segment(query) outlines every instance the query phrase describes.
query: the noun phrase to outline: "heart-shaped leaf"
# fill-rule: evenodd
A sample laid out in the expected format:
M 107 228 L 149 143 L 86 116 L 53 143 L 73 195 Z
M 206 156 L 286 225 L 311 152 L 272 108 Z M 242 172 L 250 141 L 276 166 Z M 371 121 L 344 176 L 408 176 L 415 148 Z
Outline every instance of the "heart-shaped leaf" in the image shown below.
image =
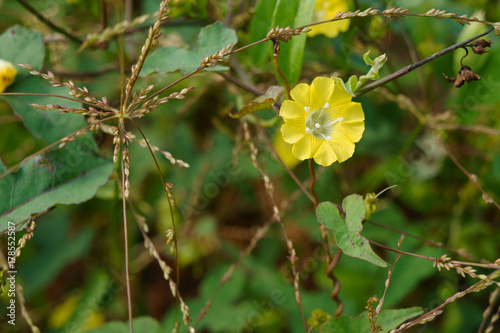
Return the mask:
M 174 47 L 163 47 L 151 53 L 145 62 L 141 72 L 141 76 L 145 76 L 155 72 L 163 74 L 179 70 L 183 73 L 188 73 L 196 69 L 201 64 L 201 60 L 205 57 L 210 56 L 221 50 L 230 44 L 236 45 L 238 39 L 235 30 L 227 28 L 220 22 L 202 28 L 198 36 L 197 44 L 195 48 Z M 204 69 L 208 71 L 216 71 L 227 70 L 227 67 L 218 65 L 217 66 Z
M 387 267 L 387 263 L 374 253 L 367 239 L 360 235 L 363 228 L 362 222 L 366 215 L 366 210 L 362 196 L 357 194 L 352 194 L 344 199 L 342 206 L 346 216 L 345 220 L 341 215 L 337 207 L 332 202 L 324 202 L 318 205 L 316 210 L 317 220 L 334 233 L 337 244 L 346 255 L 365 260 L 379 267 Z

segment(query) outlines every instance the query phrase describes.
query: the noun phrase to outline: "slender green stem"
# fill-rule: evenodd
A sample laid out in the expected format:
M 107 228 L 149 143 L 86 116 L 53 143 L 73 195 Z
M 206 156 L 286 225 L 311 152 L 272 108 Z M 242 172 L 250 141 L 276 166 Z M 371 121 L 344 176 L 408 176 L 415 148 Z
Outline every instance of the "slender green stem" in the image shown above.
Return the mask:
M 176 279 L 177 287 L 179 287 L 180 283 L 179 273 L 178 252 L 177 236 L 175 224 L 175 219 L 173 213 L 173 208 L 171 203 L 170 196 L 166 187 L 166 182 L 161 171 L 161 169 L 152 149 L 149 142 L 140 128 L 134 120 L 130 118 L 130 119 L 134 125 L 138 130 L 143 138 L 149 150 L 157 169 L 163 184 L 164 190 L 167 197 L 170 209 L 172 224 L 174 243 L 176 254 L 176 265 L 177 269 L 176 274 Z
M 312 158 L 308 160 L 310 175 L 310 181 L 309 190 L 314 200 L 313 199 L 314 205 L 314 209 L 316 209 L 319 204 L 319 200 L 314 188 L 316 179 L 314 167 L 314 163 Z
M 125 184 L 126 180 L 125 169 L 125 164 L 122 158 L 120 160 L 121 165 L 122 183 L 122 195 L 123 217 L 124 236 L 125 256 L 125 270 L 126 280 L 127 302 L 128 307 L 129 329 L 130 333 L 133 333 L 133 316 L 132 311 L 131 288 L 130 284 L 129 261 L 129 253 L 128 234 L 127 211 L 126 207 L 127 201 L 125 194 Z M 121 142 L 120 144 L 123 148 L 124 140 L 124 133 L 125 129 L 122 119 L 120 122 L 120 130 Z M 123 151 L 123 149 L 120 150 Z
M 287 98 L 291 100 L 292 99 L 291 95 L 290 91 L 291 93 L 290 85 L 287 79 L 281 70 L 279 66 L 279 64 L 278 57 L 280 52 L 279 50 L 279 46 L 278 42 L 275 42 L 274 53 L 273 55 L 275 68 L 282 80 L 284 81 L 285 87 L 287 94 Z

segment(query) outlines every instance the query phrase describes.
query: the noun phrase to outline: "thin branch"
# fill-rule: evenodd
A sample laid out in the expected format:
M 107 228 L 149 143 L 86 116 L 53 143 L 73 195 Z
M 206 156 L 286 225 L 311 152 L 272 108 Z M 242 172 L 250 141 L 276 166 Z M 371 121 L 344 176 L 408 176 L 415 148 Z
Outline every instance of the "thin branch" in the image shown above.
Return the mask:
M 272 154 L 286 170 L 290 176 L 299 187 L 302 192 L 310 199 L 310 201 L 314 203 L 315 201 L 314 197 L 310 194 L 302 183 L 292 171 L 284 162 L 279 155 L 273 145 L 271 140 L 265 131 L 260 124 L 257 124 L 257 127 L 268 144 L 268 148 L 269 148 Z
M 62 34 L 72 41 L 79 44 L 83 43 L 83 41 L 77 37 L 71 34 L 62 28 L 58 26 L 51 21 L 40 13 L 37 10 L 24 0 L 17 0 L 23 7 L 34 15 L 43 23 L 53 30 L 54 30 Z
M 492 320 L 496 313 L 498 313 L 500 306 L 500 288 L 496 288 L 492 293 L 490 297 L 490 303 L 486 310 L 484 311 L 483 316 L 483 321 L 482 321 L 478 330 L 478 333 L 483 333 L 492 332 L 490 331 L 489 330 L 491 323 L 492 325 Z
M 52 94 L 40 93 L 33 93 L 13 92 L 10 92 L 6 93 L 0 93 L 0 95 L 11 96 L 36 96 L 49 97 L 53 97 L 70 100 L 73 101 L 91 106 L 97 109 L 101 109 L 101 105 L 100 107 L 99 105 L 75 98 L 65 96 L 61 95 Z
M 479 185 L 478 179 L 476 175 L 469 172 L 458 160 L 446 144 L 437 137 L 435 139 L 437 143 L 441 146 L 446 153 L 458 168 L 468 177 L 469 181 L 473 183 L 482 193 L 483 199 L 488 203 L 493 203 L 500 211 L 500 205 L 483 189 L 481 185 Z
M 228 81 L 245 90 L 257 96 L 259 96 L 263 94 L 260 90 L 256 90 L 256 89 L 247 85 L 240 81 L 236 78 L 228 74 L 221 72 L 217 72 L 218 74 Z
M 428 245 L 428 246 L 436 248 L 437 247 L 441 248 L 447 251 L 455 253 L 460 256 L 469 260 L 476 260 L 471 255 L 463 250 L 458 250 L 445 246 L 442 242 L 438 242 L 427 239 L 401 230 L 387 225 L 382 224 L 369 220 L 365 220 L 365 222 L 373 225 L 379 227 L 401 234 L 405 234 L 405 236 L 415 239 Z
M 383 78 L 373 82 L 365 86 L 360 89 L 355 93 L 355 98 L 370 91 L 378 87 L 394 80 L 402 76 L 407 74 L 417 68 L 437 58 L 464 46 L 475 40 L 492 32 L 494 28 L 492 27 L 487 31 L 483 33 L 469 39 L 465 41 L 455 44 L 436 53 L 422 60 L 407 66 Z

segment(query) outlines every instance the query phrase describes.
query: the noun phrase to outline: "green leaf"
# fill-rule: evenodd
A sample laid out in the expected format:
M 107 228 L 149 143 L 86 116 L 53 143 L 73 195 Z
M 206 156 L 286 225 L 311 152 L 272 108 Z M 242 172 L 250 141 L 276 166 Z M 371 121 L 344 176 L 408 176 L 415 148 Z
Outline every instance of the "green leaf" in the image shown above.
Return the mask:
M 280 86 L 270 86 L 264 94 L 254 99 L 240 109 L 240 111 L 234 114 L 229 114 L 230 117 L 235 118 L 240 118 L 244 116 L 255 112 L 264 109 L 271 109 L 273 105 L 284 90 L 284 88 Z
M 159 323 L 153 318 L 144 316 L 145 317 L 138 317 L 133 319 L 133 328 L 134 332 L 162 333 L 161 327 Z M 130 332 L 128 323 L 113 321 L 115 322 L 110 322 L 98 328 L 91 330 L 85 331 L 88 333 L 128 333 Z
M 0 233 L 7 229 L 9 221 L 17 224 L 27 219 L 32 215 L 44 211 L 57 204 L 71 204 L 84 202 L 95 196 L 98 188 L 107 182 L 113 170 L 113 162 L 98 157 L 91 151 L 83 151 L 77 141 L 67 145 L 64 150 L 55 151 L 40 155 L 23 164 L 17 172 L 6 176 L 0 180 Z M 0 173 L 4 172 L 7 168 L 0 161 Z
M 293 28 L 301 26 L 310 23 L 315 3 L 315 0 L 278 0 L 274 11 L 272 27 L 278 26 L 283 27 L 291 26 Z M 301 73 L 306 37 L 305 33 L 297 36 L 293 36 L 291 40 L 286 43 L 280 42 L 281 53 L 279 57 L 279 62 L 280 68 L 291 85 L 295 85 L 299 78 Z
M 370 333 L 371 329 L 367 310 L 355 318 L 347 316 L 343 316 L 336 318 L 332 318 L 321 327 L 320 333 Z M 393 329 L 394 329 L 404 322 L 423 313 L 422 309 L 419 307 L 411 307 L 413 308 L 386 310 L 382 310 L 376 322 L 384 329 L 380 332 L 388 332 Z
M 13 26 L 5 31 L 0 37 L 0 59 L 9 61 L 15 65 L 20 64 L 29 64 L 36 70 L 41 70 L 45 54 L 45 46 L 44 46 L 41 33 L 26 29 L 20 26 Z M 16 81 L 19 81 L 20 79 L 29 75 L 29 71 L 20 67 L 16 66 L 18 70 Z
M 93 197 L 96 193 L 98 188 L 106 183 L 113 170 L 113 163 L 109 160 L 98 157 L 97 153 L 98 149 L 91 132 L 79 137 L 61 149 L 40 155 L 24 163 L 17 172 L 0 179 L 0 231 L 6 230 L 8 221 L 19 223 L 34 214 L 44 211 L 57 204 L 67 204 L 80 203 Z M 15 113 L 21 116 L 25 125 L 30 132 L 50 144 L 88 125 L 83 116 L 74 114 L 60 114 L 57 110 L 43 111 L 31 108 L 30 104 L 34 102 L 38 104 L 53 104 L 60 103 L 60 99 L 53 97 L 27 96 L 1 96 L 13 109 Z M 66 88 L 53 88 L 38 77 L 29 77 L 13 85 L 13 90 L 53 94 L 66 93 Z M 69 101 L 65 105 L 71 107 L 80 107 L 80 103 Z M 6 167 L 0 161 L 0 170 L 2 174 L 6 171 Z
M 360 235 L 363 228 L 362 222 L 366 215 L 366 211 L 363 199 L 361 195 L 353 194 L 344 199 L 342 207 L 346 214 L 346 218 L 341 217 L 340 213 L 336 206 L 330 202 L 324 202 L 318 205 L 316 212 L 318 221 L 334 232 L 336 241 L 341 250 L 347 255 L 367 261 L 379 267 L 387 267 L 387 263 L 373 252 L 367 239 Z
M 255 12 L 252 16 L 252 19 L 250 23 L 250 42 L 254 42 L 266 38 L 268 33 L 272 29 L 273 16 L 275 9 L 278 0 L 259 0 L 255 8 Z M 272 41 L 255 45 L 250 48 L 250 53 L 253 63 L 257 68 L 263 65 L 265 61 L 269 61 L 272 54 Z
M 226 28 L 220 21 L 201 29 L 198 38 L 196 48 L 164 47 L 159 49 L 151 53 L 146 60 L 141 72 L 141 76 L 145 76 L 155 72 L 161 74 L 172 72 L 179 70 L 183 73 L 189 73 L 199 67 L 203 58 L 214 54 L 230 44 L 235 45 L 238 40 L 235 30 Z M 218 71 L 227 70 L 227 67 L 218 65 L 210 68 L 206 68 L 207 71 Z

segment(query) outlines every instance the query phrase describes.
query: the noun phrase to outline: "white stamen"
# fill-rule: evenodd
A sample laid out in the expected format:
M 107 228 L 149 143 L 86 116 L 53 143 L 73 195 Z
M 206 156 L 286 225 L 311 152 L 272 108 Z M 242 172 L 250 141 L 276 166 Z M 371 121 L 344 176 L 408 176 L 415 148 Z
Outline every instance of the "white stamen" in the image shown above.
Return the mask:
M 339 123 L 343 121 L 343 117 L 340 117 L 338 118 L 332 122 L 332 125 L 336 123 Z
M 328 102 L 324 104 L 323 109 L 328 109 L 329 107 L 329 103 Z
M 327 141 L 331 141 L 331 136 L 327 136 L 326 139 Z
M 315 123 L 315 127 L 318 129 L 319 129 L 321 125 L 319 123 Z
M 306 127 L 306 131 L 305 129 L 306 133 L 308 133 L 308 135 L 311 131 L 312 130 L 308 127 Z
M 311 107 L 305 106 L 304 109 L 306 112 L 309 112 L 310 108 Z

